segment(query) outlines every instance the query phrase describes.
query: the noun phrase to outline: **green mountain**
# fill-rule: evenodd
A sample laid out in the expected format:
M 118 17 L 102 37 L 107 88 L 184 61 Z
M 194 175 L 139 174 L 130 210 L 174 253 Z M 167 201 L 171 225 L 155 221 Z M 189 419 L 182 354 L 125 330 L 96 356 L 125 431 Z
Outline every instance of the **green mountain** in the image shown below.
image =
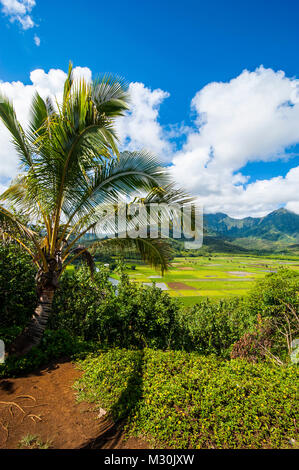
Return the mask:
M 216 241 L 239 247 L 246 250 L 277 251 L 285 251 L 286 249 L 292 251 L 298 251 L 299 245 L 299 215 L 282 208 L 268 214 L 264 217 L 257 218 L 249 217 L 242 219 L 234 219 L 223 213 L 209 214 L 204 215 L 204 228 L 205 238 L 204 245 L 212 245 Z

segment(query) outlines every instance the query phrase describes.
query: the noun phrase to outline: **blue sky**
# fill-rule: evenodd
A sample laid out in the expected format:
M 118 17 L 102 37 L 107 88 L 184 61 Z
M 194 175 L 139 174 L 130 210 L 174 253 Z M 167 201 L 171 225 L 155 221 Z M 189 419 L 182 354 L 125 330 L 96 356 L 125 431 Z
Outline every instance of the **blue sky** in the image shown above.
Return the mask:
M 299 3 L 294 0 L 209 1 L 187 0 L 183 2 L 163 0 L 139 1 L 134 0 L 106 2 L 90 0 L 55 1 L 33 0 L 1 0 L 2 10 L 0 17 L 0 81 L 4 83 L 21 82 L 26 86 L 31 84 L 30 72 L 42 68 L 47 75 L 49 69 L 66 70 L 70 58 L 76 66 L 89 68 L 93 75 L 106 71 L 116 73 L 126 78 L 129 83 L 142 83 L 143 89 L 133 90 L 136 96 L 136 107 L 145 102 L 152 102 L 155 116 L 147 120 L 150 127 L 154 122 L 160 139 L 152 150 L 162 154 L 166 163 L 175 166 L 174 175 L 179 181 L 182 168 L 186 162 L 186 171 L 181 182 L 185 188 L 201 196 L 210 211 L 222 210 L 238 217 L 246 215 L 260 215 L 281 206 L 285 206 L 299 213 L 299 199 L 289 191 L 289 186 L 295 182 L 299 172 L 291 172 L 290 181 L 285 181 L 289 172 L 298 167 L 299 119 L 298 132 L 285 130 L 279 141 L 280 123 L 265 113 L 265 137 L 268 147 L 262 142 L 237 161 L 235 149 L 229 153 L 228 147 L 242 141 L 263 140 L 263 133 L 254 130 L 247 137 L 242 129 L 238 138 L 229 128 L 226 139 L 224 126 L 226 107 L 220 118 L 222 141 L 217 140 L 217 124 L 219 120 L 214 112 L 217 101 L 226 95 L 225 87 L 213 94 L 207 86 L 212 83 L 231 83 L 232 103 L 241 101 L 236 94 L 240 87 L 239 97 L 248 95 L 248 108 L 252 101 L 251 88 L 257 87 L 257 96 L 264 93 L 257 81 L 263 78 L 263 86 L 273 99 L 277 89 L 281 90 L 281 100 L 292 100 L 292 89 L 298 86 L 296 79 L 299 75 Z M 126 122 L 133 128 L 132 119 L 121 124 L 121 132 L 125 142 L 139 146 L 138 138 L 123 128 Z M 208 121 L 205 138 L 197 138 L 202 131 L 198 120 L 202 113 Z M 281 178 L 277 184 L 277 191 L 284 192 L 284 197 L 268 197 L 263 192 L 273 192 L 276 180 L 272 178 Z M 290 119 L 290 129 L 295 127 L 296 112 L 289 109 L 286 119 Z M 0 183 L 5 184 L 9 178 L 8 172 L 1 174 L 0 166 Z M 261 184 L 249 187 L 246 195 L 247 184 L 267 180 L 262 191 Z M 154 102 L 149 98 L 154 90 L 163 90 Z M 262 64 L 264 68 L 255 75 L 242 76 L 244 69 L 253 74 Z M 261 108 L 273 105 L 267 97 Z M 193 179 L 188 188 L 188 170 Z M 276 81 L 280 69 L 285 75 Z M 239 108 L 243 117 L 246 103 Z M 211 181 L 201 189 L 202 180 Z M 276 100 L 273 109 L 283 104 Z M 198 180 L 194 180 L 194 171 L 199 173 Z M 260 116 L 259 110 L 255 108 L 251 111 Z M 271 125 L 273 129 L 273 144 L 271 141 Z M 216 189 L 217 184 L 222 187 L 221 193 Z M 237 83 L 230 81 L 241 77 Z M 229 185 L 235 177 L 233 187 Z M 239 197 L 239 205 L 234 201 Z M 203 149 L 210 154 L 208 158 Z M 213 163 L 213 151 L 216 157 Z

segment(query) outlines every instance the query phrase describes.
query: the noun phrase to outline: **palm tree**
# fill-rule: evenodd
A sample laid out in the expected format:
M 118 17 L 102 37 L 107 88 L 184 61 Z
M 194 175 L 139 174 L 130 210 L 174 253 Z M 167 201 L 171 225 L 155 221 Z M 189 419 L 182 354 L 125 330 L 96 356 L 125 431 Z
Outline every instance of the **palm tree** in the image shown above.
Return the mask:
M 10 354 L 24 355 L 34 346 L 39 344 L 51 313 L 53 297 L 59 285 L 59 279 L 66 267 L 81 255 L 93 269 L 93 263 L 90 251 L 93 246 L 129 248 L 135 246 L 144 260 L 165 271 L 169 263 L 169 246 L 159 239 L 139 238 L 114 238 L 94 241 L 90 246 L 82 245 L 82 239 L 92 231 L 97 232 L 104 215 L 99 209 L 109 203 L 116 203 L 120 196 L 127 197 L 138 190 L 151 195 L 138 200 L 146 205 L 149 200 L 183 201 L 180 192 L 173 190 L 167 174 L 154 157 L 145 152 L 118 152 L 116 134 L 114 128 L 115 118 L 122 116 L 128 108 L 129 98 L 126 84 L 117 77 L 107 76 L 88 84 L 82 79 L 74 82 L 71 63 L 65 83 L 62 102 L 53 104 L 50 98 L 44 100 L 37 92 L 33 98 L 28 129 L 24 130 L 18 121 L 12 103 L 4 96 L 0 97 L 0 117 L 10 133 L 19 156 L 22 172 L 1 196 L 0 217 L 0 231 L 3 237 L 13 240 L 29 253 L 38 269 L 36 278 L 38 301 L 36 309 L 29 324 L 10 347 Z

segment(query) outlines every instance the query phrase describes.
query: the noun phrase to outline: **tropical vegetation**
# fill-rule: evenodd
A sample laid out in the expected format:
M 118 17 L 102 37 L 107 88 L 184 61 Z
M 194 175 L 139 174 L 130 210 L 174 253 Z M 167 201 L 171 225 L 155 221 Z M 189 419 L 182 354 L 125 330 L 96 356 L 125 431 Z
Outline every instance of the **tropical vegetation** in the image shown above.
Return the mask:
M 19 355 L 26 353 L 35 345 L 39 344 L 51 313 L 54 294 L 59 285 L 59 280 L 65 269 L 79 257 L 83 257 L 93 271 L 94 266 L 91 251 L 95 245 L 103 250 L 110 248 L 136 248 L 145 260 L 164 271 L 168 267 L 170 252 L 168 245 L 160 239 L 138 238 L 116 238 L 109 228 L 118 215 L 118 205 L 120 198 L 136 197 L 137 190 L 144 193 L 136 200 L 146 206 L 149 202 L 170 201 L 174 200 L 178 203 L 188 200 L 179 191 L 172 188 L 167 174 L 154 157 L 145 152 L 127 152 L 119 153 L 114 125 L 116 117 L 120 117 L 128 108 L 129 98 L 125 82 L 116 77 L 107 75 L 89 84 L 84 79 L 74 81 L 71 64 L 64 87 L 62 103 L 52 103 L 49 97 L 45 101 L 37 92 L 32 101 L 30 121 L 25 131 L 18 121 L 12 104 L 4 95 L 0 101 L 0 117 L 9 131 L 20 158 L 22 172 L 1 196 L 0 217 L 0 229 L 3 239 L 16 241 L 31 257 L 38 270 L 36 277 L 38 303 L 30 323 L 10 347 L 10 352 Z M 91 234 L 95 234 L 93 243 L 82 243 L 83 237 Z M 130 227 L 131 218 L 126 216 L 126 228 Z M 102 231 L 105 219 L 106 232 Z M 124 231 L 125 227 L 121 226 L 118 231 Z M 105 239 L 98 239 L 105 234 Z
M 212 262 L 211 245 L 191 255 L 179 242 L 139 237 L 113 237 L 113 224 L 116 220 L 120 234 L 146 222 L 140 215 L 120 217 L 121 204 L 137 203 L 148 211 L 150 202 L 172 202 L 188 204 L 193 200 L 173 186 L 167 172 L 156 158 L 143 151 L 119 152 L 114 122 L 128 110 L 129 98 L 125 82 L 117 77 L 105 76 L 91 83 L 74 80 L 70 64 L 61 102 L 53 103 L 36 93 L 32 103 L 30 120 L 25 130 L 21 127 L 11 102 L 3 96 L 0 101 L 0 117 L 10 132 L 21 162 L 21 172 L 0 198 L 0 337 L 10 355 L 0 367 L 0 378 L 6 378 L 34 372 L 54 361 L 65 359 L 73 361 L 84 373 L 74 386 L 78 400 L 86 400 L 106 409 L 112 419 L 130 435 L 145 437 L 154 446 L 181 448 L 298 448 L 298 350 L 295 346 L 299 333 L 299 272 L 294 264 L 279 263 L 272 269 L 251 259 L 246 260 L 252 272 L 235 270 L 246 267 L 242 259 L 225 259 L 225 267 Z M 275 241 L 285 237 L 297 238 L 293 225 L 289 234 L 281 224 L 278 231 L 271 226 L 274 216 L 260 220 L 257 228 L 254 221 L 236 222 L 220 214 L 209 218 L 210 224 L 238 237 L 244 229 L 251 236 L 255 230 Z M 233 283 L 237 295 L 204 296 L 201 281 L 219 290 L 219 283 Z M 162 290 L 149 268 L 143 262 L 164 271 L 169 270 L 164 278 L 181 297 L 175 297 Z M 27 434 L 19 444 L 24 447 L 35 448 L 49 447 L 35 435 Z M 188 305 L 182 301 L 186 290 L 195 293 L 195 285 L 200 294 Z M 175 260 L 177 271 L 169 266 L 174 252 L 188 264 L 184 266 Z M 223 238 L 221 246 L 234 251 L 233 243 Z M 239 275 L 249 282 L 245 293 Z M 278 221 L 290 216 L 282 211 Z M 216 231 L 208 236 L 220 241 Z M 116 288 L 111 282 L 111 275 L 118 284 Z

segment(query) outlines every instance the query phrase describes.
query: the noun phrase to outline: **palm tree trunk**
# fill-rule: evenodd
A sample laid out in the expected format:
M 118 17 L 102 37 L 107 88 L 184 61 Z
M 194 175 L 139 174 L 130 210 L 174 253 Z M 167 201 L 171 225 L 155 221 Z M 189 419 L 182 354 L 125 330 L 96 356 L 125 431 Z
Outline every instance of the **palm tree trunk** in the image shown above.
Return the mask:
M 40 342 L 48 322 L 48 319 L 52 311 L 52 305 L 55 289 L 53 288 L 45 288 L 39 292 L 38 304 L 32 317 L 29 324 L 10 346 L 8 350 L 9 355 L 14 354 L 12 355 L 20 356 L 24 355 L 32 349 L 32 347 L 37 346 Z

